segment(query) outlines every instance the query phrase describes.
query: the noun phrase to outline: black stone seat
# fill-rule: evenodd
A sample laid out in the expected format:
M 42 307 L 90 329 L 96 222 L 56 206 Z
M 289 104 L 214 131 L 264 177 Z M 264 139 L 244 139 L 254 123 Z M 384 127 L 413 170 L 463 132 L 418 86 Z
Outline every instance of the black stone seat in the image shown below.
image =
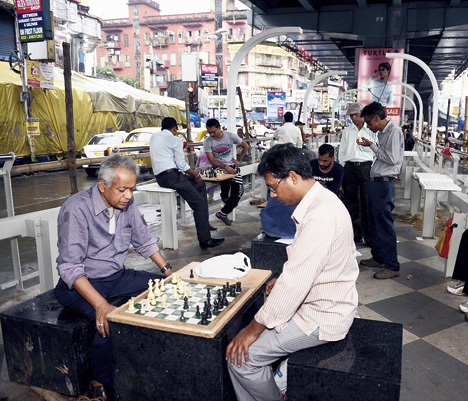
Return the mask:
M 288 395 L 288 401 L 329 400 L 386 401 L 399 400 L 401 376 L 402 340 L 402 324 L 363 319 L 355 319 L 353 324 L 347 336 L 343 340 L 295 352 L 289 356 L 287 373 Z
M 287 245 L 283 243 L 278 243 L 276 238 L 271 237 L 265 234 L 260 234 L 251 241 L 251 260 L 252 268 L 259 269 L 271 270 L 274 275 L 278 276 L 282 271 L 284 263 L 287 261 L 287 254 L 286 249 Z
M 53 289 L 30 300 L 24 302 L 0 314 L 5 351 L 9 377 L 11 381 L 30 386 L 39 387 L 72 396 L 79 396 L 85 392 L 92 377 L 90 358 L 91 347 L 96 330 L 94 324 L 71 310 L 62 307 L 55 298 Z M 120 305 L 126 301 L 126 297 L 120 297 L 111 301 L 115 305 Z

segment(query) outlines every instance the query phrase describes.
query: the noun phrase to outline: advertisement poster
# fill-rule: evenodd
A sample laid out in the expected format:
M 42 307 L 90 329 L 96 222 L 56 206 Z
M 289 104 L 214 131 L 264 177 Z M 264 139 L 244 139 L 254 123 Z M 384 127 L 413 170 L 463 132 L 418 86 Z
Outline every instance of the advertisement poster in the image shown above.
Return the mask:
M 387 59 L 386 53 L 403 53 L 405 49 L 383 48 L 378 49 L 359 49 L 359 56 L 358 88 L 366 90 L 358 92 L 358 101 L 365 105 L 377 100 L 386 108 L 387 114 L 395 123 L 399 123 L 399 117 L 401 113 L 401 96 L 394 96 L 402 93 L 401 86 L 397 85 L 388 85 L 389 82 L 402 82 L 404 59 Z
M 26 66 L 27 86 L 40 88 L 43 89 L 54 89 L 54 67 L 52 63 L 43 63 L 36 61 L 26 60 Z
M 16 5 L 20 40 L 23 42 L 26 41 L 40 41 L 44 40 L 44 27 L 42 3 L 42 0 L 16 0 Z
M 218 65 L 205 64 L 201 64 L 200 66 L 201 70 L 201 78 L 202 86 L 205 87 L 217 87 L 218 85 Z
M 286 92 L 267 92 L 267 123 L 283 123 L 283 117 L 285 112 L 286 104 Z
M 38 118 L 27 118 L 26 121 L 26 131 L 28 135 L 40 135 L 39 120 Z
M 266 96 L 262 95 L 252 95 L 252 107 L 261 107 L 266 108 Z

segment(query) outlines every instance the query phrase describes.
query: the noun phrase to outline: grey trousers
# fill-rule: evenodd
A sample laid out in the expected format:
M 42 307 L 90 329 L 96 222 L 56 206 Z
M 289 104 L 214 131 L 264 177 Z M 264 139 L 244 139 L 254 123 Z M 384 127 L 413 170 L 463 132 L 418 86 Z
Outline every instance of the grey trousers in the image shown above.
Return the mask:
M 291 319 L 285 328 L 279 333 L 274 330 L 266 329 L 253 344 L 249 347 L 249 363 L 245 365 L 244 356 L 242 358 L 242 364 L 240 368 L 236 364 L 232 367 L 228 359 L 228 369 L 238 401 L 283 401 L 283 397 L 274 380 L 271 364 L 282 357 L 302 349 L 313 347 L 327 343 L 327 341 L 319 340 L 319 329 L 317 329 L 309 336 L 303 333 Z

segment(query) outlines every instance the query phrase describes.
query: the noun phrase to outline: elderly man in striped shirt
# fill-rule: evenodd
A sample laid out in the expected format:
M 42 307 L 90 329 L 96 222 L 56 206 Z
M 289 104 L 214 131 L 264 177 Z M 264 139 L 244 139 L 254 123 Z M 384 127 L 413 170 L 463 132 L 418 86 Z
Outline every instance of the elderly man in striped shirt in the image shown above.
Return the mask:
M 317 184 L 313 177 L 307 158 L 290 143 L 275 146 L 264 154 L 258 170 L 270 188 L 271 194 L 287 205 L 297 205 L 292 217 L 297 227 L 294 242 L 287 248 L 288 260 L 284 265 L 282 274 L 268 283 L 266 287 L 267 300 L 248 326 L 239 332 L 227 347 L 226 356 L 229 372 L 238 399 L 244 401 L 284 400 L 282 395 L 275 383 L 270 365 L 282 357 L 299 350 L 343 339 L 349 331 L 357 311 L 358 300 L 356 281 L 359 271 L 356 259 L 352 224 L 349 214 L 341 201 L 330 191 Z

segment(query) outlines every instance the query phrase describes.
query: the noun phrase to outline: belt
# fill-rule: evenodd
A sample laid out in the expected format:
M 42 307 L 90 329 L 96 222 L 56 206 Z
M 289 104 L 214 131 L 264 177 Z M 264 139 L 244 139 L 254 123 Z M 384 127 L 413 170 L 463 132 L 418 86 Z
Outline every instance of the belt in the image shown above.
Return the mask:
M 156 175 L 156 178 L 161 177 L 169 173 L 173 172 L 177 172 L 179 170 L 175 168 L 171 169 L 169 169 L 162 172 Z
M 347 161 L 346 164 L 348 164 L 348 163 L 355 166 L 363 166 L 367 165 L 372 164 L 372 161 L 368 161 L 358 162 Z
M 371 177 L 370 180 L 376 182 L 392 182 L 396 179 L 394 177 L 386 176 L 383 176 L 379 177 Z

